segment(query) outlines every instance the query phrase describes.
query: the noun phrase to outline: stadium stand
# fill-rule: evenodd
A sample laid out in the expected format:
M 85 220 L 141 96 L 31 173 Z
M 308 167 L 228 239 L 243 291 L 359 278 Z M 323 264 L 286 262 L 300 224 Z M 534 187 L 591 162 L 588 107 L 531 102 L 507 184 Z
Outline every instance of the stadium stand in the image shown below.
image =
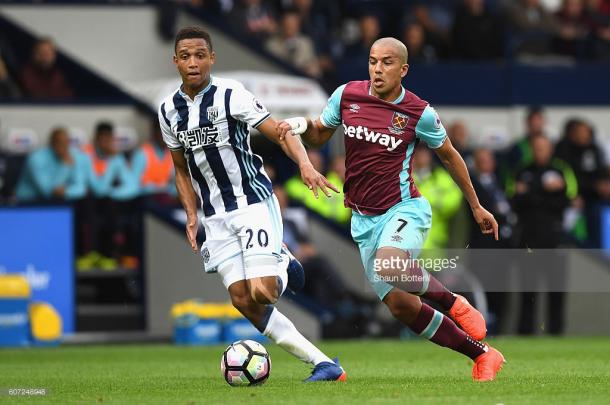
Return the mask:
M 187 19 L 216 29 L 224 42 L 236 41 L 245 48 L 233 64 L 238 66 L 252 53 L 281 72 L 315 79 L 329 93 L 346 81 L 367 78 L 367 52 L 374 39 L 388 35 L 403 38 L 410 51 L 410 71 L 405 82 L 407 87 L 439 106 L 451 139 L 470 165 L 478 192 L 486 190 L 501 220 L 502 248 L 513 247 L 523 224 L 524 215 L 505 194 L 511 195 L 510 183 L 518 170 L 532 162 L 531 141 L 540 136 L 556 141 L 555 155 L 569 164 L 575 172 L 579 194 L 569 194 L 562 208 L 557 246 L 602 247 L 602 215 L 610 203 L 610 167 L 604 152 L 610 142 L 610 122 L 605 118 L 610 101 L 607 74 L 610 64 L 610 3 L 605 0 L 596 2 L 564 1 L 562 7 L 552 10 L 544 0 L 489 1 L 485 0 L 405 2 L 395 0 L 326 2 L 321 0 L 229 1 L 95 2 L 97 7 L 111 11 L 135 7 L 158 12 L 160 36 L 153 41 L 169 50 L 175 28 Z M 130 78 L 111 72 L 106 75 L 92 69 L 92 61 L 82 63 L 72 56 L 82 49 L 64 49 L 64 38 L 36 34 L 27 23 L 27 16 L 7 3 L 7 10 L 0 13 L 0 107 L 24 106 L 75 106 L 86 108 L 94 103 L 129 106 L 148 124 L 152 111 L 150 101 L 132 91 Z M 146 254 L 140 247 L 147 242 L 137 237 L 143 216 L 154 212 L 170 230 L 176 228 L 175 221 L 167 220 L 176 202 L 173 198 L 141 202 L 150 192 L 149 165 L 153 153 L 145 143 L 151 130 L 130 120 L 124 120 L 115 127 L 117 154 L 123 162 L 120 196 L 103 208 L 89 206 L 89 219 L 102 212 L 122 214 L 106 223 L 114 237 L 105 248 L 76 248 L 79 255 L 102 250 L 101 256 L 115 261 L 103 264 L 99 256 L 81 268 L 92 269 L 79 293 L 87 304 L 98 303 L 93 296 L 106 287 L 108 274 L 96 273 L 101 268 L 114 268 L 124 290 L 115 297 L 101 297 L 114 305 L 124 297 L 134 306 L 129 309 L 137 320 L 131 324 L 144 329 L 143 273 L 147 271 Z M 15 204 L 15 185 L 28 154 L 43 145 L 52 124 L 42 130 L 12 123 L 7 127 L 3 120 L 0 156 L 1 200 L 4 205 Z M 311 208 L 310 214 L 325 229 L 342 228 L 339 232 L 327 231 L 344 242 L 348 215 L 335 209 L 336 201 L 310 202 L 299 196 L 297 173 L 276 150 L 259 139 L 253 139 L 254 148 L 277 167 L 278 181 L 283 183 L 295 206 Z M 56 123 L 66 127 L 74 147 L 85 147 L 91 137 L 89 130 L 100 117 L 93 115 L 87 123 L 65 121 Z M 57 66 L 54 76 L 54 88 L 40 95 L 34 79 L 41 71 L 39 57 L 30 56 L 33 49 L 34 55 L 47 52 L 42 65 Z M 506 311 L 507 296 L 487 294 L 490 312 L 500 319 Z M 96 330 L 96 321 L 111 329 L 114 306 L 104 322 L 99 321 L 99 307 L 84 307 L 97 321 L 85 320 L 86 330 Z M 484 248 L 484 244 L 468 226 L 465 231 L 468 246 Z M 80 7 L 81 1 L 42 1 L 35 4 L 49 8 L 59 4 Z M 322 151 L 325 159 L 334 162 L 341 157 L 341 147 Z M 352 289 L 362 289 L 362 285 L 341 274 Z M 172 187 L 167 171 L 163 173 L 164 187 Z M 342 182 L 341 169 L 334 168 L 336 182 Z M 132 329 L 128 315 L 119 327 Z M 137 287 L 132 291 L 124 283 L 135 280 Z M 449 179 L 441 167 L 433 168 L 439 175 Z M 80 220 L 87 227 L 96 222 L 92 219 Z M 258 83 L 273 80 L 262 74 Z M 115 59 L 111 49 L 102 57 Z M 459 202 L 450 207 L 452 215 L 459 207 Z M 126 271 L 133 266 L 139 271 L 135 275 Z M 119 57 L 112 63 L 130 63 Z M 144 209 L 150 202 L 156 209 Z M 95 194 L 93 182 L 88 192 Z M 138 217 L 134 224 L 125 220 Z M 157 215 L 159 209 L 169 215 Z M 498 332 L 515 330 L 498 328 Z M 586 110 L 586 118 L 578 118 Z

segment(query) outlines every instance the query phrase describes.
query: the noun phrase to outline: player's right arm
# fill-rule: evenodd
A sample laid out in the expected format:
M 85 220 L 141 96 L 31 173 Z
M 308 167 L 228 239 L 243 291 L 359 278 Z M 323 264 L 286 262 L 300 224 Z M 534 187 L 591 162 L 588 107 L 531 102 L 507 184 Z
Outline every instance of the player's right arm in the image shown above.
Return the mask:
M 198 249 L 196 240 L 198 227 L 197 204 L 197 197 L 191 181 L 190 173 L 182 145 L 171 130 L 169 121 L 165 115 L 164 104 L 159 109 L 158 115 L 160 128 L 164 141 L 170 150 L 173 163 L 175 170 L 175 181 L 179 199 L 187 215 L 186 230 L 187 238 L 193 250 L 197 251 Z
M 191 180 L 186 159 L 182 150 L 171 150 L 171 155 L 175 169 L 176 183 L 177 192 L 182 205 L 186 212 L 187 216 L 186 230 L 187 238 L 193 250 L 197 251 L 198 249 L 196 240 L 198 227 L 197 206 L 197 198 Z

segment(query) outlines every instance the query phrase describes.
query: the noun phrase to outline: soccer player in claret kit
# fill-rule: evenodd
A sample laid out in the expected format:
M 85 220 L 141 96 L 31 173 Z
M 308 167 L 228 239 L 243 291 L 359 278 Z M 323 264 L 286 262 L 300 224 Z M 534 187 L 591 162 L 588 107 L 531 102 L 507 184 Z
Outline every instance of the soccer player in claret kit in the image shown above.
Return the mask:
M 303 181 L 317 197 L 318 188 L 328 195 L 327 187 L 337 191 L 310 163 L 299 139 L 290 137 L 280 141 L 276 122 L 262 104 L 238 82 L 211 76 L 211 68 L 216 58 L 208 32 L 195 27 L 189 27 L 181 30 L 176 36 L 174 62 L 182 80 L 181 86 L 165 98 L 158 109 L 159 121 L 164 140 L 170 149 L 176 172 L 176 184 L 180 200 L 187 214 L 186 234 L 193 251 L 198 251 L 196 238 L 199 221 L 197 214 L 197 196 L 201 202 L 206 239 L 200 249 L 206 272 L 217 272 L 221 277 L 235 307 L 265 335 L 299 359 L 314 366 L 311 376 L 304 381 L 344 381 L 347 376 L 337 360 L 331 360 L 300 333 L 291 321 L 273 306 L 286 288 L 296 291 L 304 286 L 303 268 L 282 243 L 283 231 L 279 205 L 263 167 L 261 158 L 252 153 L 249 144 L 249 125 L 258 129 L 263 135 L 280 144 L 284 152 L 298 164 Z
M 385 303 L 393 315 L 417 334 L 435 343 L 466 355 L 474 361 L 472 376 L 475 381 L 493 381 L 505 360 L 499 351 L 482 342 L 486 335 L 486 325 L 483 316 L 463 297 L 452 293 L 413 260 L 419 253 L 431 224 L 431 209 L 427 200 L 420 195 L 411 175 L 411 163 L 415 146 L 421 141 L 434 150 L 462 191 L 470 206 L 475 220 L 484 234 L 493 234 L 497 240 L 498 227 L 494 217 L 480 205 L 471 183 L 467 169 L 462 158 L 452 145 L 437 113 L 428 103 L 404 88 L 401 83 L 408 71 L 407 50 L 403 43 L 393 38 L 381 38 L 372 45 L 369 57 L 369 80 L 348 82 L 334 91 L 320 117 L 316 120 L 294 117 L 278 123 L 280 138 L 301 135 L 305 142 L 313 146 L 323 145 L 333 134 L 338 126 L 343 125 L 346 153 L 345 204 L 353 210 L 351 226 L 352 236 L 359 248 L 366 275 L 380 299 Z M 420 301 L 420 297 L 433 301 L 447 312 L 449 317 Z

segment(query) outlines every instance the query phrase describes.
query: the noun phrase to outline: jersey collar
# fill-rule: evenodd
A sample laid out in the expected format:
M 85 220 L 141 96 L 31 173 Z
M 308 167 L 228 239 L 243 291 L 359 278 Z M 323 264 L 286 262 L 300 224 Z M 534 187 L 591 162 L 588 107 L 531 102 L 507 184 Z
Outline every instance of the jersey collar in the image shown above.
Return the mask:
M 404 99 L 405 95 L 405 89 L 401 84 L 401 92 L 399 96 L 393 101 L 390 103 L 395 104 L 399 104 Z M 371 87 L 369 84 L 369 95 L 372 95 L 371 91 Z
M 195 97 L 195 99 L 202 96 L 211 88 L 213 80 L 213 76 L 211 74 L 210 76 L 210 80 L 207 86 L 198 93 Z M 180 85 L 178 90 L 180 95 L 184 98 L 189 99 L 190 101 L 190 96 L 189 96 L 185 93 L 182 90 L 182 85 Z

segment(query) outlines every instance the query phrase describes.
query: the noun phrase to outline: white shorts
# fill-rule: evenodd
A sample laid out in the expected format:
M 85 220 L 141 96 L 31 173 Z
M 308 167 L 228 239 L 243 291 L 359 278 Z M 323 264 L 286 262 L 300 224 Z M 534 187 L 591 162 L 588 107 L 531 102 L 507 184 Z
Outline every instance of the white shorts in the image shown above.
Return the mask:
M 206 240 L 201 247 L 201 253 L 204 263 L 205 271 L 209 273 L 218 272 L 221 276 L 226 288 L 237 281 L 261 277 L 278 275 L 278 266 L 284 262 L 281 252 L 283 229 L 281 214 L 279 204 L 274 194 L 263 201 L 229 212 L 217 214 L 203 219 L 206 236 Z

